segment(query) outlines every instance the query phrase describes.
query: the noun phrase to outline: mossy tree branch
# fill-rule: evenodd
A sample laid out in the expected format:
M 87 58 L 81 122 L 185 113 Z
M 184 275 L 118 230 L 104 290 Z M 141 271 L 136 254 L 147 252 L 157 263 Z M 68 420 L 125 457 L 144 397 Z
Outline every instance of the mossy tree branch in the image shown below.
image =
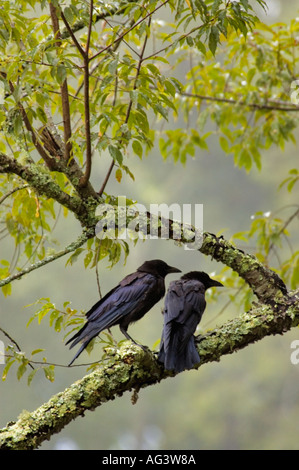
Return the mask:
M 199 250 L 204 254 L 211 255 L 213 259 L 221 262 L 229 267 L 239 274 L 251 288 L 261 302 L 273 304 L 276 298 L 281 296 L 287 293 L 287 289 L 284 283 L 276 273 L 259 262 L 254 256 L 245 253 L 221 237 L 219 238 L 214 235 L 208 234 L 204 234 L 203 243 Z
M 27 183 L 39 194 L 53 199 L 66 208 L 73 212 L 83 227 L 89 227 L 95 224 L 97 220 L 94 215 L 95 209 L 99 202 L 98 198 L 93 196 L 91 193 L 87 194 L 85 198 L 77 196 L 71 196 L 62 190 L 52 177 L 50 172 L 45 168 L 40 165 L 33 163 L 23 165 L 13 158 L 9 157 L 1 152 L 0 155 L 0 174 L 14 174 L 20 177 L 23 181 Z
M 133 400 L 140 389 L 157 383 L 164 379 L 171 377 L 173 373 L 166 372 L 157 361 L 155 354 L 149 351 L 144 351 L 136 345 L 126 342 L 120 349 L 108 348 L 106 352 L 110 357 L 110 363 L 100 367 L 73 384 L 68 388 L 54 396 L 39 408 L 32 412 L 24 411 L 15 423 L 10 423 L 0 431 L 0 450 L 28 450 L 35 449 L 77 417 L 83 416 L 86 411 L 93 410 L 108 401 L 120 396 L 125 392 L 135 390 Z M 197 368 L 208 362 L 219 361 L 222 356 L 235 352 L 269 335 L 282 334 L 299 324 L 299 291 L 284 296 L 273 308 L 269 305 L 257 305 L 249 311 L 230 321 L 206 335 L 199 338 L 198 345 L 201 361 Z
M 276 273 L 259 262 L 254 256 L 245 253 L 231 244 L 222 237 L 218 237 L 207 232 L 202 234 L 202 243 L 196 250 L 226 265 L 239 274 L 255 293 L 260 302 L 273 305 L 277 298 L 286 294 L 287 289 L 284 283 Z M 31 167 L 23 167 L 16 161 L 0 153 L 0 170 L 17 174 L 31 184 L 33 188 L 42 194 L 53 198 L 73 211 L 82 224 L 88 231 L 82 234 L 82 240 L 92 238 L 95 234 L 98 219 L 95 214 L 98 201 L 91 200 L 90 205 L 81 203 L 82 201 L 65 193 L 51 180 L 48 172 L 35 174 Z M 196 236 L 196 231 L 194 227 L 190 226 L 187 239 L 185 232 L 186 226 L 170 219 L 158 218 L 159 227 L 157 233 L 162 238 L 162 226 L 167 228 L 168 238 L 177 242 L 189 245 L 192 235 Z M 75 241 L 57 257 L 63 256 L 63 252 L 69 253 L 78 247 Z M 128 226 L 140 214 L 136 212 L 127 218 L 126 222 Z M 147 232 L 150 233 L 150 225 L 152 221 L 152 215 L 147 212 Z M 2 286 L 14 279 L 7 278 L 2 281 Z M 55 259 L 55 255 L 46 260 L 43 265 Z M 18 273 L 18 279 L 28 271 Z M 80 242 L 80 246 L 85 242 Z M 115 216 L 117 211 L 116 207 Z

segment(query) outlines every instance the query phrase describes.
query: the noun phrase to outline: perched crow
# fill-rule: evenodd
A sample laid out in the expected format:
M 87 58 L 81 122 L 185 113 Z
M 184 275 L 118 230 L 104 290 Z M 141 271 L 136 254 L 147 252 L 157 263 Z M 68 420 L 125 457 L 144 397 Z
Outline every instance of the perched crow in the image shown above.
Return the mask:
M 87 313 L 87 323 L 65 344 L 68 344 L 73 341 L 70 348 L 74 347 L 77 343 L 82 342 L 80 349 L 69 364 L 70 366 L 86 347 L 91 340 L 102 331 L 118 324 L 125 337 L 137 344 L 127 333 L 128 326 L 132 323 L 142 318 L 165 294 L 165 276 L 170 273 L 182 272 L 178 269 L 167 265 L 164 261 L 158 260 L 145 261 L 135 272 L 127 276 L 113 289 L 109 292 L 90 309 Z
M 164 309 L 163 313 L 164 317 L 164 323 L 158 360 L 164 364 L 165 369 L 180 372 L 186 369 L 191 369 L 200 362 L 200 358 L 194 342 L 195 338 L 194 333 L 202 317 L 206 306 L 205 295 L 205 291 L 212 286 L 224 286 L 219 282 L 212 279 L 204 272 L 193 271 L 182 276 L 179 280 L 171 282 L 166 295 Z

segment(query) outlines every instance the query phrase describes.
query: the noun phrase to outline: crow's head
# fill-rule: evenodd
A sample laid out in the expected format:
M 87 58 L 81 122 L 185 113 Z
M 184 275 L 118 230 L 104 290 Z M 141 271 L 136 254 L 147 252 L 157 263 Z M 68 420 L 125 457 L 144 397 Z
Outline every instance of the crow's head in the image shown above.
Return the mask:
M 221 287 L 223 284 L 213 279 L 211 279 L 207 273 L 199 271 L 192 271 L 185 274 L 180 278 L 183 280 L 197 280 L 201 282 L 204 285 L 205 289 L 215 286 Z
M 168 265 L 168 264 L 161 260 L 157 259 L 158 260 L 152 260 L 144 262 L 137 270 L 138 271 L 144 272 L 159 276 L 164 277 L 168 274 L 181 272 L 182 271 L 174 267 Z

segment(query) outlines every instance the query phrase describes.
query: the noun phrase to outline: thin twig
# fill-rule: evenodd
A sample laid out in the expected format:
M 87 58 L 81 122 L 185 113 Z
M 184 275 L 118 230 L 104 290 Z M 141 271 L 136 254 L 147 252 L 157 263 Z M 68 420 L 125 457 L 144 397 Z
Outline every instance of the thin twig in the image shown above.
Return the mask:
M 62 11 L 61 10 L 60 14 L 63 21 L 73 41 L 79 52 L 82 55 L 83 59 L 85 54 L 84 50 L 79 43 L 69 24 L 64 15 Z
M 87 36 L 86 46 L 85 51 L 85 56 L 89 54 L 90 41 L 92 29 L 93 8 L 93 0 L 91 0 L 90 3 L 89 21 Z
M 17 279 L 19 279 L 25 275 L 37 269 L 66 255 L 67 254 L 72 252 L 83 245 L 93 234 L 87 231 L 79 236 L 77 240 L 68 245 L 62 250 L 46 257 L 42 260 L 38 261 L 34 264 L 33 264 L 19 272 L 4 279 L 0 280 L 0 287 L 2 287 Z
M 284 224 L 279 231 L 277 235 L 278 238 L 284 231 L 287 227 L 292 221 L 295 217 L 299 216 L 299 208 L 297 208 L 297 210 L 286 220 Z M 274 247 L 274 242 L 272 241 L 269 247 L 268 252 L 269 254 Z
M 199 94 L 194 94 L 186 92 L 181 92 L 180 94 L 185 97 L 207 101 L 210 101 L 226 103 L 233 105 L 240 105 L 259 110 L 274 110 L 286 112 L 293 111 L 299 112 L 299 106 L 295 105 L 294 104 L 291 108 L 288 103 L 280 103 L 277 105 L 262 104 L 254 103 L 248 103 L 241 100 L 237 100 L 228 98 L 223 98 L 211 96 L 207 96 Z
M 96 278 L 99 295 L 99 296 L 101 300 L 102 296 L 101 290 L 99 277 L 98 262 L 100 253 L 101 245 L 101 241 L 100 239 L 96 252 L 95 258 L 95 262 Z
M 18 102 L 17 104 L 26 128 L 30 132 L 32 139 L 32 141 L 36 149 L 47 165 L 50 170 L 55 170 L 55 159 L 50 156 L 42 144 L 38 136 L 32 126 L 25 110 L 21 102 Z M 8 84 L 10 88 L 11 93 L 15 92 L 15 87 L 11 81 L 9 81 Z M 1 76 L 6 79 L 7 77 L 6 72 L 0 72 Z
M 17 342 L 2 328 L 0 326 L 0 330 L 9 340 L 10 341 L 14 344 L 18 351 L 21 352 L 21 349 Z M 28 362 L 28 364 L 33 370 L 34 368 L 30 362 Z M 5 355 L 5 357 L 11 357 L 6 355 Z
M 0 204 L 2 204 L 6 198 L 7 198 L 15 192 L 21 190 L 22 190 L 29 187 L 28 183 L 27 185 L 26 183 L 25 185 L 17 187 L 18 188 L 14 188 L 7 193 L 3 195 L 0 199 Z
M 89 23 L 88 28 L 86 46 L 85 51 L 79 43 L 62 11 L 61 13 L 61 17 L 76 47 L 81 55 L 83 59 L 84 81 L 84 107 L 85 117 L 84 122 L 85 128 L 86 150 L 86 166 L 84 175 L 80 179 L 79 184 L 81 188 L 86 187 L 90 177 L 91 171 L 92 150 L 91 145 L 90 120 L 89 90 L 89 53 L 90 41 L 92 29 L 93 7 L 93 0 L 91 0 L 90 5 Z
M 148 39 L 148 35 L 146 34 L 142 49 L 140 54 L 133 86 L 133 90 L 136 90 L 137 86 L 137 83 L 140 72 L 147 43 Z M 111 173 L 115 164 L 115 160 L 112 160 L 111 164 L 105 178 L 100 190 L 99 193 L 100 197 L 102 195 L 104 191 L 109 179 L 111 175 Z M 131 97 L 130 99 L 125 119 L 125 124 L 127 124 L 129 119 L 133 103 L 133 101 Z M 148 27 L 150 26 L 152 17 L 150 15 L 149 17 L 148 23 Z
M 104 52 L 110 48 L 116 43 L 121 40 L 130 32 L 138 26 L 149 17 L 151 17 L 157 11 L 162 7 L 169 3 L 169 0 L 165 0 L 162 4 L 157 7 L 152 11 L 147 14 L 133 25 L 130 27 L 122 34 L 110 44 L 104 47 L 94 55 L 90 58 L 90 61 L 94 59 Z
M 85 121 L 85 127 L 86 149 L 86 166 L 84 175 L 80 178 L 80 186 L 85 187 L 89 180 L 91 174 L 92 154 L 91 142 L 90 121 L 90 116 L 89 93 L 89 50 L 92 27 L 93 4 L 93 0 L 91 0 L 90 5 L 90 14 L 86 46 L 85 52 L 83 57 L 84 63 L 84 99 Z
M 72 149 L 71 138 L 72 134 L 70 112 L 69 97 L 67 79 L 65 79 L 62 84 L 60 88 L 61 94 L 62 112 L 63 118 L 64 138 L 65 146 L 65 153 L 64 158 L 66 162 L 69 162 L 71 155 Z M 56 45 L 58 49 L 61 44 L 61 35 L 59 27 L 59 23 L 57 15 L 56 9 L 50 1 L 50 12 L 51 16 L 54 35 L 56 39 Z
M 113 159 L 110 165 L 109 169 L 106 175 L 103 183 L 100 190 L 99 191 L 99 196 L 102 196 L 103 193 L 110 177 L 112 171 L 114 166 L 115 162 Z

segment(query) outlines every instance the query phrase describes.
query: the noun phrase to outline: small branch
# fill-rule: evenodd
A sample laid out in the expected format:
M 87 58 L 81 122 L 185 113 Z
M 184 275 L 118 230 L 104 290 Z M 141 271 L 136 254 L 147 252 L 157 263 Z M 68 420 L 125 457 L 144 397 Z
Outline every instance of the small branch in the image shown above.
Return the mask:
M 93 7 L 93 0 L 90 0 L 90 6 L 89 19 L 89 23 L 88 28 L 86 45 L 85 52 L 85 56 L 89 57 L 88 56 L 89 52 L 91 33 L 92 31 Z
M 86 149 L 86 166 L 84 175 L 81 178 L 79 183 L 80 187 L 86 187 L 90 177 L 91 173 L 92 151 L 91 144 L 90 121 L 90 116 L 89 93 L 89 61 L 88 56 L 84 60 L 84 106 L 85 118 L 84 123 L 85 127 Z
M 138 26 L 144 21 L 148 18 L 153 16 L 154 12 L 155 13 L 162 7 L 169 3 L 169 0 L 165 0 L 162 4 L 157 7 L 152 11 L 147 14 L 130 27 L 109 45 L 104 47 L 94 55 L 90 58 L 90 61 L 94 59 L 104 52 L 110 48 L 116 43 L 120 41 L 130 32 Z
M 103 193 L 110 177 L 111 175 L 111 173 L 115 164 L 115 162 L 113 159 L 110 165 L 109 169 L 106 175 L 100 190 L 99 191 L 99 196 L 102 196 Z
M 279 231 L 277 235 L 278 238 L 284 231 L 292 221 L 295 217 L 299 216 L 299 207 L 285 222 L 281 229 Z M 269 247 L 268 252 L 270 252 L 274 247 L 274 243 L 273 240 Z
M 88 30 L 87 35 L 86 47 L 83 58 L 84 62 L 84 99 L 85 121 L 85 126 L 86 148 L 86 167 L 84 175 L 80 178 L 80 186 L 85 187 L 89 180 L 91 174 L 92 158 L 91 138 L 90 127 L 90 115 L 89 92 L 89 52 L 90 40 L 92 28 L 93 4 L 93 0 L 91 0 L 90 5 L 90 13 Z
M 121 14 L 127 7 L 129 3 L 135 3 L 135 0 L 127 0 L 120 3 L 116 6 L 108 4 L 110 3 L 105 3 L 104 7 L 97 8 L 98 12 L 95 17 L 95 23 L 101 20 L 105 20 L 106 18 L 114 16 L 116 14 Z M 85 28 L 86 24 L 84 20 L 79 20 L 73 24 L 72 33 L 74 33 Z M 62 38 L 64 39 L 68 38 L 71 34 L 68 28 L 62 32 Z
M 64 134 L 65 150 L 64 160 L 68 163 L 70 159 L 72 151 L 71 136 L 72 136 L 70 112 L 69 97 L 67 79 L 65 79 L 60 87 L 61 93 L 62 110 Z M 50 1 L 50 12 L 52 21 L 52 25 L 54 33 L 56 40 L 56 44 L 58 51 L 61 44 L 61 35 L 59 27 L 59 23 L 56 11 L 56 9 Z
M 29 187 L 29 185 L 27 184 L 24 185 L 16 188 L 14 188 L 7 193 L 3 195 L 0 199 L 0 203 L 1 205 L 4 201 L 6 199 L 15 192 L 21 190 L 22 190 Z
M 90 6 L 89 23 L 88 28 L 86 45 L 85 50 L 81 46 L 78 41 L 62 11 L 61 12 L 61 17 L 72 39 L 74 44 L 81 55 L 83 59 L 84 81 L 84 97 L 85 125 L 86 151 L 86 167 L 84 175 L 80 179 L 79 185 L 82 189 L 87 186 L 90 177 L 91 171 L 91 167 L 92 153 L 91 144 L 90 121 L 89 87 L 89 52 L 91 33 L 92 29 L 93 7 L 93 0 L 90 1 Z
M 21 349 L 18 344 L 4 329 L 0 327 L 0 331 L 8 338 L 10 342 L 14 344 L 19 352 L 21 351 Z
M 66 27 L 68 32 L 74 43 L 79 52 L 82 56 L 84 59 L 85 54 L 84 50 L 79 43 L 76 37 L 64 15 L 61 9 L 60 15 Z
M 101 245 L 101 241 L 100 241 L 96 251 L 95 258 L 95 264 L 96 278 L 98 290 L 100 300 L 101 298 L 102 300 L 102 295 L 100 283 L 99 274 L 98 263 L 99 265 L 99 260 Z
M 7 156 L 0 152 L 0 173 L 12 173 L 17 175 L 29 184 L 37 193 L 53 199 L 70 210 L 83 222 L 86 216 L 86 208 L 84 208 L 82 201 L 75 196 L 71 196 L 63 191 L 55 181 L 51 177 L 50 173 L 45 171 L 41 171 L 38 165 L 34 164 L 23 166 L 16 160 Z
M 13 343 L 19 352 L 21 352 L 21 349 L 18 344 L 5 330 L 0 327 L 0 331 L 9 339 L 9 341 Z M 32 364 L 30 360 L 28 363 L 29 367 L 34 370 L 34 366 Z M 5 355 L 5 357 L 11 357 L 6 355 Z
M 140 54 L 135 77 L 133 86 L 133 90 L 136 90 L 137 86 L 137 83 L 140 72 L 147 43 L 148 39 L 148 35 L 146 34 L 142 49 Z M 112 161 L 99 193 L 100 197 L 102 195 L 104 191 L 112 172 L 115 162 L 113 159 Z M 128 123 L 133 103 L 132 99 L 130 99 L 126 114 L 125 123 Z M 152 17 L 150 15 L 148 22 L 148 27 L 150 26 Z M 116 97 L 116 93 L 115 91 L 115 95 Z
M 74 251 L 83 245 L 93 234 L 93 233 L 87 231 L 79 236 L 77 240 L 73 242 L 68 245 L 62 250 L 52 255 L 48 256 L 41 260 L 33 264 L 19 272 L 4 279 L 0 280 L 0 288 L 7 284 L 17 279 L 19 279 L 25 275 L 50 263 Z
M 45 162 L 50 170 L 56 170 L 56 163 L 55 158 L 52 158 L 51 156 L 42 145 L 41 141 L 31 125 L 30 121 L 24 108 L 21 102 L 18 102 L 17 104 L 26 128 L 30 132 L 32 139 L 33 143 L 38 152 Z M 8 83 L 10 88 L 11 93 L 13 93 L 15 89 L 13 84 L 10 80 Z M 0 72 L 1 76 L 6 79 L 6 72 Z
M 289 103 L 281 102 L 272 105 L 266 104 L 248 103 L 241 100 L 238 100 L 226 98 L 222 98 L 210 96 L 207 96 L 199 94 L 194 94 L 186 92 L 182 92 L 181 95 L 185 97 L 207 101 L 212 101 L 221 103 L 225 103 L 233 105 L 240 105 L 258 110 L 269 110 L 287 112 L 299 112 L 299 106 L 296 105 L 290 106 Z

